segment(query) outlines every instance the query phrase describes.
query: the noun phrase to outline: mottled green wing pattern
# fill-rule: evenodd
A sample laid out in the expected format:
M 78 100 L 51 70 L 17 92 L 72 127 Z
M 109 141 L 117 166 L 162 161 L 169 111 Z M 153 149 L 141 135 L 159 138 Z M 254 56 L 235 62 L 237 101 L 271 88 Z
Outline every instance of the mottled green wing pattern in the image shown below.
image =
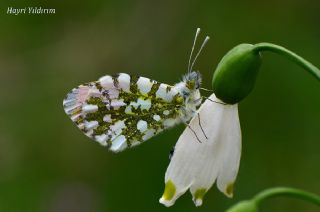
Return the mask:
M 81 131 L 91 138 L 115 152 L 118 152 L 130 147 L 137 145 L 157 134 L 163 130 L 181 122 L 181 109 L 184 101 L 182 96 L 174 87 L 142 77 L 131 76 L 123 73 L 115 77 L 109 76 L 104 76 L 97 81 L 81 85 L 70 92 L 65 99 L 63 104 L 65 111 L 76 124 Z

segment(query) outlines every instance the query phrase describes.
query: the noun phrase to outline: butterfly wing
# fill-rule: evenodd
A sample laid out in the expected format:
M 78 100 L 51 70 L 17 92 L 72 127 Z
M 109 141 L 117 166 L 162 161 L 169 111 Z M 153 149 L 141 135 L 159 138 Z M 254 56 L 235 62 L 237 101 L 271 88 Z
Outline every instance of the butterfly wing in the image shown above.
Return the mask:
M 144 77 L 131 76 L 127 74 L 122 73 L 117 76 L 104 76 L 97 81 L 81 85 L 70 92 L 63 102 L 65 112 L 84 134 L 115 152 L 119 152 L 129 147 L 135 146 L 149 139 L 163 130 L 172 126 L 180 122 L 180 109 L 183 103 L 183 98 L 177 90 L 172 86 L 157 82 Z

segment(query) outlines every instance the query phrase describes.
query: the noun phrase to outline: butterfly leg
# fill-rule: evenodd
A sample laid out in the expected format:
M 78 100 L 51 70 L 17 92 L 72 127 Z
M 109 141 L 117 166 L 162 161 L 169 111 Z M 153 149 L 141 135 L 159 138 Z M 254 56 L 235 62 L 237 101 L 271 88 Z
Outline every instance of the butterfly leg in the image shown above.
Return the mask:
M 201 114 L 197 113 L 199 124 L 200 127 L 202 132 L 206 139 L 208 139 L 208 138 L 203 129 L 201 124 L 200 115 Z
M 198 137 L 196 133 L 191 127 L 190 125 L 186 123 L 187 127 L 192 131 L 199 143 L 203 143 L 201 141 Z
M 214 103 L 215 103 L 223 105 L 229 105 L 226 103 L 215 101 L 207 97 L 203 96 L 201 97 Z
M 208 141 L 208 138 L 205 132 L 204 131 L 202 126 L 201 123 L 200 115 L 198 111 L 194 111 L 195 115 L 196 113 L 198 118 L 198 123 L 203 134 Z M 202 143 L 198 137 L 195 131 L 186 123 L 186 124 L 189 128 L 195 135 L 196 136 L 198 141 L 201 143 Z

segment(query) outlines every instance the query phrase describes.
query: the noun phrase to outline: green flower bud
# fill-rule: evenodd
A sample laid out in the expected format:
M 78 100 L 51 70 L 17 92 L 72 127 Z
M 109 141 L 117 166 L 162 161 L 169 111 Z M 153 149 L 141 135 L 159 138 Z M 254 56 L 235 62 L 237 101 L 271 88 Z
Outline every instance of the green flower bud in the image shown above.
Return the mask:
M 256 202 L 254 201 L 242 201 L 238 203 L 227 210 L 226 212 L 258 212 L 258 208 Z
M 303 58 L 291 51 L 283 47 L 269 43 L 260 43 L 255 45 L 249 44 L 240 44 L 229 51 L 222 59 L 218 65 L 214 73 L 212 83 L 214 94 L 220 99 L 226 103 L 231 104 L 236 104 L 245 98 L 253 89 L 262 60 L 261 55 L 261 51 L 270 51 L 282 56 L 286 57 L 290 60 L 306 70 L 320 81 L 320 70 L 315 66 Z
M 220 99 L 226 103 L 230 104 L 234 104 L 239 102 L 247 96 L 252 90 L 254 86 L 259 69 L 261 65 L 261 56 L 259 52 L 254 51 L 254 45 L 250 44 L 240 44 L 229 51 L 222 59 L 218 65 L 215 72 L 214 72 L 212 84 L 215 95 Z

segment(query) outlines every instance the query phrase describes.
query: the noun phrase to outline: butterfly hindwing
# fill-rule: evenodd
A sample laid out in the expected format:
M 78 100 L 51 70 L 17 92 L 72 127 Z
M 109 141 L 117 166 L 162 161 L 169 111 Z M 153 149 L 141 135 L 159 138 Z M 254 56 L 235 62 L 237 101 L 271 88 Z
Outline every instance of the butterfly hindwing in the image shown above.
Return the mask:
M 180 108 L 183 103 L 183 98 L 175 87 L 154 81 L 144 77 L 131 76 L 127 74 L 122 73 L 114 77 L 107 75 L 94 82 L 84 84 L 74 89 L 68 94 L 63 103 L 65 111 L 82 132 L 91 138 L 115 152 L 121 151 L 128 147 L 135 146 L 157 134 L 163 130 L 172 126 L 180 122 Z

